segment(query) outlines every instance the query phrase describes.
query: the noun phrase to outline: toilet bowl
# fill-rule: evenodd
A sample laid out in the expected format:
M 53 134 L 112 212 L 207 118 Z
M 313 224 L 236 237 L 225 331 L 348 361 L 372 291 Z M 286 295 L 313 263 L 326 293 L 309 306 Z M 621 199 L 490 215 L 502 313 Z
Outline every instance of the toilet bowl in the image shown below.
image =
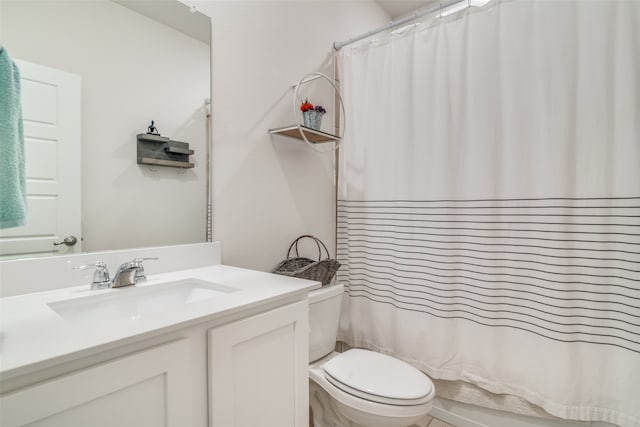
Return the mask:
M 435 392 L 435 387 L 426 375 L 404 362 L 390 356 L 364 349 L 351 349 L 343 353 L 334 352 L 338 326 L 342 296 L 344 289 L 343 285 L 335 285 L 309 292 L 310 355 L 309 375 L 310 379 L 310 403 L 314 416 L 314 427 L 338 426 L 343 427 L 408 427 L 416 424 L 425 425 Z

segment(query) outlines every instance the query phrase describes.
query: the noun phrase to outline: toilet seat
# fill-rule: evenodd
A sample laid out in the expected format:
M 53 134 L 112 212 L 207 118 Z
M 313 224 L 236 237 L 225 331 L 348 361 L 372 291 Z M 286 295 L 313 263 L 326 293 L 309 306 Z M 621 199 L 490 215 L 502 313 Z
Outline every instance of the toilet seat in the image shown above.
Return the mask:
M 335 408 L 341 414 L 356 423 L 356 425 L 369 427 L 378 425 L 393 426 L 409 426 L 421 420 L 429 411 L 432 407 L 436 388 L 432 386 L 431 390 L 424 403 L 413 405 L 386 404 L 359 397 L 336 386 L 329 381 L 324 369 L 324 365 L 334 358 L 340 356 L 341 353 L 333 352 L 323 358 L 309 365 L 309 376 L 312 389 L 315 385 L 331 397 L 331 407 Z M 310 396 L 311 400 L 317 399 Z
M 425 404 L 432 398 L 433 385 L 428 377 L 412 366 L 398 359 L 379 353 L 362 349 L 351 349 L 327 361 L 323 366 L 326 380 L 339 389 L 356 397 L 383 404 L 405 406 Z

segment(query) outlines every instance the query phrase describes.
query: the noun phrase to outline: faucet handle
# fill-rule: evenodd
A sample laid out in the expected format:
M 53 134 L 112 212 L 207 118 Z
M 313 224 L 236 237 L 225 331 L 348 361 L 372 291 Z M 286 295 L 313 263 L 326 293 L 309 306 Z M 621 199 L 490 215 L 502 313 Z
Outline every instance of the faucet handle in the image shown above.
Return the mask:
M 91 289 L 101 289 L 110 287 L 111 283 L 107 266 L 104 262 L 97 260 L 95 264 L 88 264 L 74 267 L 74 270 L 84 270 L 94 268 L 95 270 L 93 277 L 93 280 L 91 284 Z
M 146 280 L 146 276 L 144 271 L 143 262 L 143 261 L 148 260 L 155 260 L 153 261 L 160 259 L 157 257 L 150 257 L 142 258 L 138 257 L 133 260 L 133 263 L 137 264 L 137 269 L 135 277 L 135 281 L 137 282 L 140 280 Z

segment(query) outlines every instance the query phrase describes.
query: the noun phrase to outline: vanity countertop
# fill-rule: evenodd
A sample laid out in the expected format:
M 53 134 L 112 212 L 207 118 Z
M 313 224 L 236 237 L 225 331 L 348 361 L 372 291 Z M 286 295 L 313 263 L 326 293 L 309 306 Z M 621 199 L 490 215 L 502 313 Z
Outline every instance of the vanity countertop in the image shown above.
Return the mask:
M 215 283 L 235 290 L 221 297 L 192 302 L 178 308 L 132 318 L 121 318 L 83 324 L 77 321 L 66 320 L 51 308 L 61 301 L 67 302 L 93 296 L 109 298 L 110 294 L 131 292 L 132 288 L 93 290 L 87 285 L 0 298 L 0 374 L 3 380 L 63 362 L 88 355 L 130 342 L 134 339 L 141 339 L 176 330 L 201 322 L 223 323 L 232 316 L 281 301 L 300 299 L 310 290 L 320 287 L 320 283 L 222 265 L 149 275 L 145 283 L 136 285 L 136 291 L 156 285 L 188 279 L 195 279 Z

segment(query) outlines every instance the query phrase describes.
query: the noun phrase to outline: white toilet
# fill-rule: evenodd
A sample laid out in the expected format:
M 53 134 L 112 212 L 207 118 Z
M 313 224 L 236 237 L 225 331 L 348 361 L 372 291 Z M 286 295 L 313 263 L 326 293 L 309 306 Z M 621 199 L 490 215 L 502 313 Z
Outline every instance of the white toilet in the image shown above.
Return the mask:
M 386 355 L 372 351 L 360 349 L 352 349 L 342 353 L 334 352 L 344 288 L 343 284 L 325 287 L 309 293 L 310 357 L 309 373 L 310 377 L 310 404 L 312 408 L 315 427 L 407 427 L 415 425 L 424 426 L 435 395 L 435 387 L 427 376 L 407 363 Z

